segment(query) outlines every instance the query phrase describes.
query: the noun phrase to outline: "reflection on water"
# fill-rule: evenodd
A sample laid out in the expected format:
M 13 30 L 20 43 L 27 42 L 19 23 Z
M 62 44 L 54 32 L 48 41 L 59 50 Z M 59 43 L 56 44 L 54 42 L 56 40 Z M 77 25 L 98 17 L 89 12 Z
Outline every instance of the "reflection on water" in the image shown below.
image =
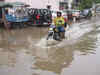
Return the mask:
M 0 51 L 0 65 L 3 66 L 1 65 L 6 65 L 14 67 L 16 63 L 16 51 L 15 53 L 11 52 L 6 52 Z
M 65 68 L 70 68 L 75 59 L 76 51 L 80 52 L 80 55 L 83 55 L 96 54 L 95 48 L 96 50 L 97 46 L 96 44 L 97 42 L 98 41 L 96 35 L 97 37 L 98 30 L 96 33 L 96 30 L 91 31 L 86 34 L 85 33 L 82 37 L 78 37 L 77 40 L 78 41 L 73 44 L 69 44 L 69 43 L 73 43 L 74 40 L 76 40 L 76 39 L 70 41 L 65 41 L 64 43 L 68 45 L 61 44 L 65 46 L 60 46 L 48 48 L 42 48 L 38 46 L 36 48 L 35 44 L 39 42 L 39 40 L 47 34 L 47 29 L 49 28 L 38 28 L 34 27 L 30 28 L 27 28 L 19 30 L 20 29 L 12 30 L 9 35 L 5 30 L 0 31 L 0 74 L 5 75 L 63 75 L 63 72 Z M 81 36 L 81 33 L 77 32 L 77 36 L 79 33 Z M 71 34 L 74 35 L 76 35 L 76 33 Z M 82 33 L 83 33 L 81 29 L 80 29 Z M 83 27 L 86 28 L 88 27 Z M 82 28 L 81 26 L 80 28 Z M 83 30 L 85 30 L 84 28 Z M 77 68 L 76 66 L 75 68 Z M 76 32 L 76 29 L 75 30 Z
M 41 57 L 36 59 L 36 63 L 34 65 L 38 68 L 36 69 L 40 69 L 49 71 L 54 72 L 59 74 L 63 71 L 62 70 L 64 67 L 68 67 L 71 63 L 73 59 L 73 51 L 69 49 L 71 48 L 67 49 L 62 48 L 64 49 L 60 48 L 62 49 L 58 49 L 56 50 L 54 49 L 48 50 L 47 55 L 48 53 L 48 58 L 44 59 L 42 58 L 41 60 L 42 55 Z M 45 62 L 45 60 L 46 60 L 46 61 Z
M 17 55 L 16 51 L 12 50 L 9 50 L 9 51 L 5 49 L 1 48 L 0 49 L 0 64 L 1 68 L 4 64 L 4 66 L 9 66 L 14 67 L 16 64 L 16 60 L 17 56 L 15 55 Z

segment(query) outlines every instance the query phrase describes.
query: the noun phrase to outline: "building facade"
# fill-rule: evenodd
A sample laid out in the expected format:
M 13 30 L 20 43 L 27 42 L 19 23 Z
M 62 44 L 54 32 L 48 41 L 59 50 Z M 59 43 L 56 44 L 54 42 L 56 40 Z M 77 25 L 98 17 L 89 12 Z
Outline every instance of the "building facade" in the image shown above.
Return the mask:
M 57 10 L 65 8 L 69 8 L 67 7 L 71 8 L 71 4 L 73 0 L 5 0 L 7 2 L 23 2 L 30 5 L 31 7 L 36 8 L 47 8 L 47 5 L 50 5 L 52 10 Z M 2 0 L 2 1 L 3 1 L 3 0 Z
M 23 2 L 30 5 L 31 7 L 36 8 L 46 8 L 48 4 L 49 5 L 50 5 L 52 10 L 58 10 L 59 8 L 59 1 L 62 1 L 60 0 L 5 0 L 5 2 Z

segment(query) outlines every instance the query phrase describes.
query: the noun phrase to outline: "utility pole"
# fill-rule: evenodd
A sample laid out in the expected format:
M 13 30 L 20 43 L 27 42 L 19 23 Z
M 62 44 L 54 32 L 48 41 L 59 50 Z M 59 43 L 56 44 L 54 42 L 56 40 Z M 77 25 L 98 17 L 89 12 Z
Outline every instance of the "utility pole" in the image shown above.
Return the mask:
M 51 2 L 48 0 L 48 4 Z
M 51 10 L 49 9 L 51 9 L 51 5 L 49 0 L 48 1 L 47 5 L 47 9 Z

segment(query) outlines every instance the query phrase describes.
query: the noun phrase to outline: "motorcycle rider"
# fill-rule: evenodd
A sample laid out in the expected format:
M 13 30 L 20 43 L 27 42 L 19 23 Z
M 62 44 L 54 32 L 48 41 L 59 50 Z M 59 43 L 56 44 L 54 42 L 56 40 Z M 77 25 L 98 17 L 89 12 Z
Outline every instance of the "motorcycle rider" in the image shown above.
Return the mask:
M 65 38 L 65 30 L 64 26 L 65 22 L 64 17 L 63 17 L 61 12 L 58 11 L 57 13 L 57 17 L 56 18 L 55 17 L 53 21 L 56 27 L 56 29 L 59 33 L 60 34 L 60 38 L 63 39 Z

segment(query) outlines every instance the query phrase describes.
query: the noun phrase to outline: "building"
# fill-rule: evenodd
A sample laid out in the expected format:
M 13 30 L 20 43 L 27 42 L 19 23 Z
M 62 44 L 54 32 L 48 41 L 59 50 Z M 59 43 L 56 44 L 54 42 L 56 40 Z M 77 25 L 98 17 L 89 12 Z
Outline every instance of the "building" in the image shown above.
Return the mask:
M 5 0 L 7 2 L 23 2 L 29 4 L 31 7 L 36 8 L 47 8 L 48 5 L 51 6 L 52 11 L 53 10 L 56 10 L 68 8 L 71 8 L 71 5 L 73 0 Z M 78 0 L 74 0 L 76 2 Z M 1 0 L 3 1 L 5 1 L 3 0 Z
M 69 8 L 67 7 L 71 8 L 71 4 L 73 0 L 4 0 L 7 2 L 23 2 L 29 4 L 31 7 L 36 8 L 46 8 L 48 4 L 49 5 L 50 5 L 52 10 L 58 10 L 60 9 L 58 8 L 63 9 L 63 6 L 65 8 Z
M 59 2 L 59 9 L 62 10 L 71 9 L 72 7 L 73 0 L 63 0 Z
M 48 4 L 49 5 L 50 5 L 52 10 L 58 10 L 59 8 L 59 1 L 61 0 L 4 0 L 7 2 L 23 2 L 29 4 L 31 7 L 36 8 L 46 8 Z
M 74 7 L 75 5 L 76 7 L 80 5 L 78 4 L 80 4 L 82 0 L 73 0 Z

